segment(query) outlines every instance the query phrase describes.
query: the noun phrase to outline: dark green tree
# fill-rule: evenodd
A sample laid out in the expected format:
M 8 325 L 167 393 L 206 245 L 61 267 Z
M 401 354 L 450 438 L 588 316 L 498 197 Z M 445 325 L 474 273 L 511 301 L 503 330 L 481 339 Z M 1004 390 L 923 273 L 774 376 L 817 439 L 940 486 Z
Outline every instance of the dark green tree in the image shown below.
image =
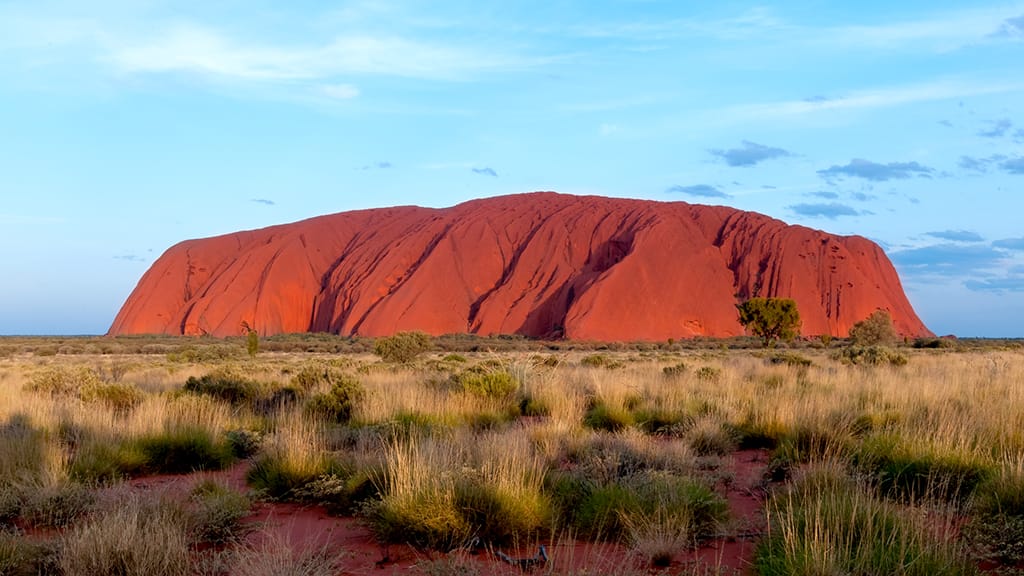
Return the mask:
M 800 332 L 800 318 L 796 303 L 793 299 L 754 297 L 736 306 L 739 312 L 739 322 L 754 335 L 762 338 L 765 346 L 771 346 L 775 341 L 780 339 L 788 341 L 798 336 Z

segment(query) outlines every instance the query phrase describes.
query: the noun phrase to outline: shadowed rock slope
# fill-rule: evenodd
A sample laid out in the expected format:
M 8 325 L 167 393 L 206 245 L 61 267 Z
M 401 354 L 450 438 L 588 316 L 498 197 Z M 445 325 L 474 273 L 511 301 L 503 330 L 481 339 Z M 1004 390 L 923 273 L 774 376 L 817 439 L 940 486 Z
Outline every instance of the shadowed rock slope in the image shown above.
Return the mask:
M 906 299 L 894 268 L 878 246 L 865 238 L 837 236 L 726 207 L 542 193 L 532 193 L 477 200 L 444 209 L 400 207 L 338 213 L 284 225 L 179 243 L 162 255 L 145 274 L 114 320 L 109 334 L 237 335 L 244 321 L 264 335 L 312 331 L 377 336 L 407 330 L 443 333 L 509 334 L 589 340 L 653 340 L 697 336 L 743 335 L 734 304 L 752 296 L 795 298 L 799 306 L 805 335 L 846 335 L 852 325 L 880 307 L 890 312 L 901 335 L 929 335 Z

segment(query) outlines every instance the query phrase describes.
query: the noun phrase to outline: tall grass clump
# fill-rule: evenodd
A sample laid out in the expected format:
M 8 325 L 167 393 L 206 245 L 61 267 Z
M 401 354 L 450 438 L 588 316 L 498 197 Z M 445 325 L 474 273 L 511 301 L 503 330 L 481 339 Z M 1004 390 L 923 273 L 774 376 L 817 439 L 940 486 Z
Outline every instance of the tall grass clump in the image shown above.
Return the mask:
M 617 511 L 627 545 L 653 566 L 664 567 L 670 564 L 674 555 L 680 551 L 693 547 L 716 535 L 728 516 L 728 504 L 705 484 L 690 479 L 661 475 L 651 475 L 636 487 L 636 498 L 625 507 Z
M 216 435 L 208 429 L 198 426 L 180 425 L 169 427 L 160 433 L 145 436 L 137 440 L 138 449 L 144 457 L 143 473 L 183 474 L 200 470 L 220 470 L 234 462 L 234 453 L 230 444 L 223 435 Z
M 297 545 L 284 538 L 272 536 L 265 536 L 256 544 L 249 544 L 234 551 L 230 556 L 231 575 L 238 576 L 333 576 L 340 573 L 339 568 L 344 552 L 331 550 L 326 547 L 314 547 Z
M 954 504 L 964 503 L 979 485 L 991 476 L 991 465 L 970 454 L 929 446 L 920 441 L 910 441 L 894 435 L 882 433 L 865 438 L 853 455 L 854 466 L 866 473 L 882 495 L 899 500 L 936 499 Z
M 499 544 L 531 536 L 547 525 L 550 517 L 550 504 L 543 492 L 543 467 L 524 440 L 509 435 L 495 435 L 488 437 L 475 436 L 477 448 L 475 453 L 465 447 L 473 438 L 456 441 L 435 437 L 396 439 L 386 446 L 383 470 L 378 480 L 381 499 L 370 511 L 370 521 L 378 537 L 385 542 L 409 542 L 422 547 L 445 550 L 465 544 L 475 536 L 490 544 Z
M 290 500 L 295 498 L 296 491 L 320 477 L 334 473 L 348 473 L 328 451 L 322 422 L 295 412 L 279 419 L 276 428 L 264 442 L 261 451 L 254 461 L 246 476 L 248 484 L 272 499 Z
M 758 574 L 765 576 L 816 576 L 824 574 L 899 574 L 908 576 L 967 575 L 976 573 L 965 552 L 950 536 L 937 534 L 936 519 L 927 520 L 894 503 L 881 500 L 847 476 L 840 467 L 827 465 L 808 470 L 790 489 L 773 497 L 768 504 L 769 533 L 756 549 L 755 564 Z
M 188 527 L 183 513 L 165 502 L 145 502 L 139 497 L 130 497 L 124 501 L 105 508 L 97 514 L 76 524 L 61 536 L 57 561 L 64 576 L 183 576 L 189 574 L 190 566 Z
M 1024 566 L 1024 457 L 1019 457 L 1015 460 L 1009 460 L 991 477 L 977 488 L 971 506 L 971 519 L 964 528 L 965 535 L 981 559 L 1005 566 Z
M 5 532 L 0 532 L 0 574 L 7 576 L 35 576 L 58 573 L 59 568 L 56 564 L 56 551 L 50 543 L 33 541 L 23 536 Z

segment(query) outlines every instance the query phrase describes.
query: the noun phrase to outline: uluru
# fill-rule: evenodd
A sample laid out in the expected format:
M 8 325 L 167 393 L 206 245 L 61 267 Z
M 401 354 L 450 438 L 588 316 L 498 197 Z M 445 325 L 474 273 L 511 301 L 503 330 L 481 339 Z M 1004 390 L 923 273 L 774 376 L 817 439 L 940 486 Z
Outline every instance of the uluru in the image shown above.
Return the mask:
M 443 209 L 408 206 L 344 212 L 271 227 L 182 242 L 168 249 L 146 272 L 113 321 L 109 334 L 236 335 L 247 325 L 262 334 L 324 332 L 345 335 L 380 336 L 413 329 L 430 333 L 519 334 L 531 337 L 607 341 L 660 340 L 700 336 L 725 337 L 743 335 L 735 304 L 754 296 L 794 298 L 802 317 L 802 334 L 846 336 L 851 326 L 878 309 L 888 310 L 900 335 L 930 335 L 908 301 L 895 270 L 880 246 L 862 237 L 834 235 L 728 207 L 538 192 L 474 200 Z

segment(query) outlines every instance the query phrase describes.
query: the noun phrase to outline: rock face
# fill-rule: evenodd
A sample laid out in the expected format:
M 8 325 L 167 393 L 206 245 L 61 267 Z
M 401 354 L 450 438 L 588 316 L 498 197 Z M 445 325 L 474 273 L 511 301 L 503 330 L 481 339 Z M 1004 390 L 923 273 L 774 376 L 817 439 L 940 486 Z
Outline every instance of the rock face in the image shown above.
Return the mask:
M 894 268 L 878 245 L 860 237 L 841 237 L 725 207 L 541 193 L 531 193 L 471 201 L 446 209 L 403 207 L 346 212 L 268 228 L 179 243 L 168 250 L 147 271 L 113 322 L 110 334 L 238 335 L 244 321 L 264 335 L 312 331 L 377 336 L 410 329 L 431 333 L 520 334 L 536 337 L 611 341 L 743 335 L 734 304 L 751 296 L 788 297 L 797 300 L 804 334 L 845 336 L 852 325 L 879 308 L 889 310 L 901 335 L 930 335 L 907 301 Z

